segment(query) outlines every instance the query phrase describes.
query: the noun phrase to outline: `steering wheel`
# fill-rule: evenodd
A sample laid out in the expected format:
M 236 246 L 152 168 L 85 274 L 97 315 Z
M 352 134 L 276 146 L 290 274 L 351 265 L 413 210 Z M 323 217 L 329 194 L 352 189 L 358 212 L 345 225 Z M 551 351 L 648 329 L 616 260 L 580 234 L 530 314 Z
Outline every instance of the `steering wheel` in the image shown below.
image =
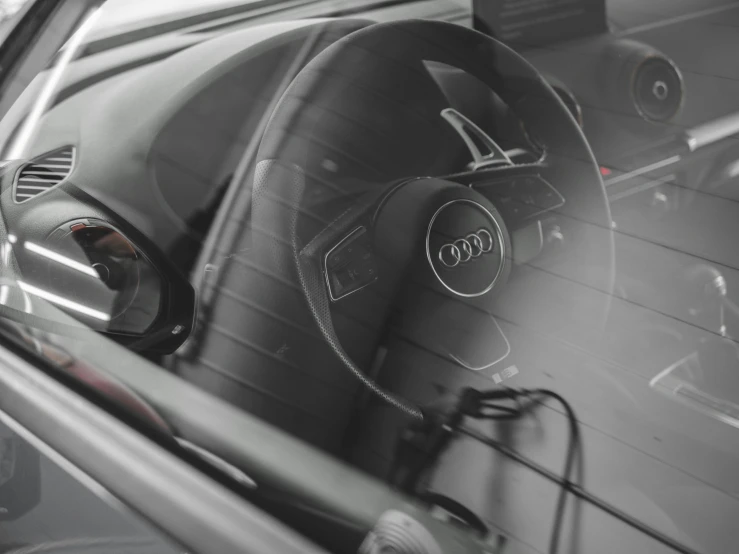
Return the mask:
M 366 26 L 336 42 L 309 62 L 284 93 L 267 126 L 257 159 L 252 206 L 252 248 L 255 265 L 276 284 L 255 291 L 263 305 L 280 306 L 297 290 L 306 301 L 292 306 L 294 319 L 281 327 L 279 333 L 290 333 L 289 323 L 322 342 L 326 356 L 305 356 L 298 369 L 327 384 L 358 383 L 412 417 L 422 417 L 416 403 L 379 386 L 372 377 L 378 363 L 377 346 L 386 341 L 390 327 L 402 339 L 447 362 L 499 383 L 501 370 L 516 353 L 501 327 L 510 325 L 536 333 L 550 332 L 568 339 L 595 327 L 604 317 L 613 283 L 613 249 L 610 214 L 599 169 L 583 133 L 562 101 L 535 69 L 513 50 L 483 34 L 449 23 L 413 20 Z M 536 162 L 516 164 L 472 122 L 451 107 L 428 70 L 429 64 L 442 64 L 462 71 L 488 86 L 516 114 L 538 154 Z M 350 392 L 321 397 L 332 420 L 342 419 L 355 396 Z M 472 169 L 457 165 L 465 144 L 481 155 Z

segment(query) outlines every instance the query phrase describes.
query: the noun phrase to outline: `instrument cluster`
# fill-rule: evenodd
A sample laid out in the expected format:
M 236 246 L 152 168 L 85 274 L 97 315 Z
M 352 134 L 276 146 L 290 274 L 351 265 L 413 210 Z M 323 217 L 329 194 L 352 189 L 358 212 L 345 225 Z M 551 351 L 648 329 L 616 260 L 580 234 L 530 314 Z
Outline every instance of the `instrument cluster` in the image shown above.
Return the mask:
M 22 299 L 32 306 L 35 299 L 40 298 L 56 306 L 86 325 L 134 348 L 167 352 L 176 348 L 187 336 L 191 327 L 194 310 L 194 294 L 188 284 L 178 282 L 176 277 L 166 275 L 154 261 L 119 229 L 106 221 L 95 218 L 79 218 L 60 225 L 43 240 L 34 240 L 10 234 L 9 239 L 21 270 L 21 276 L 17 283 L 23 294 Z M 0 303 L 17 309 L 22 302 L 13 299 L 8 291 L 0 288 Z M 24 311 L 32 311 L 32 307 L 24 306 Z

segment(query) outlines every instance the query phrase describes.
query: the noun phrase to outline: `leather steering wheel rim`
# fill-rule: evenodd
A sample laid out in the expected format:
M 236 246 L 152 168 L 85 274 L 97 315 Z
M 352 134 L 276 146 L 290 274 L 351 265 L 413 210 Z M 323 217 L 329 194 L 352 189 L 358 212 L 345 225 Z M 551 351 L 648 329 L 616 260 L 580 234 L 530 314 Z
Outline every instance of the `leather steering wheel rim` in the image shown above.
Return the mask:
M 453 24 L 416 20 L 369 25 L 334 43 L 308 63 L 287 89 L 273 114 L 265 132 L 257 159 L 252 207 L 253 252 L 258 262 L 280 277 L 299 286 L 322 337 L 342 366 L 363 384 L 392 405 L 415 417 L 421 417 L 421 412 L 416 406 L 381 389 L 343 348 L 332 322 L 330 304 L 321 267 L 314 263 L 342 231 L 348 230 L 377 198 L 371 194 L 340 213 L 305 232 L 300 226 L 303 219 L 322 220 L 306 207 L 315 168 L 305 141 L 321 141 L 314 133 L 318 125 L 303 118 L 301 111 L 317 93 L 328 86 L 321 83 L 327 75 L 361 79 L 361 62 L 370 58 L 379 64 L 402 65 L 409 59 L 438 62 L 458 68 L 477 78 L 494 91 L 524 123 L 529 133 L 546 152 L 547 158 L 561 160 L 555 172 L 566 173 L 568 178 L 561 180 L 564 195 L 568 198 L 564 213 L 581 221 L 610 231 L 610 213 L 599 169 L 585 137 L 563 102 L 535 69 L 518 54 L 493 38 Z M 600 286 L 609 297 L 613 284 L 613 242 L 598 254 L 610 269 Z M 299 146 L 290 147 L 294 138 Z

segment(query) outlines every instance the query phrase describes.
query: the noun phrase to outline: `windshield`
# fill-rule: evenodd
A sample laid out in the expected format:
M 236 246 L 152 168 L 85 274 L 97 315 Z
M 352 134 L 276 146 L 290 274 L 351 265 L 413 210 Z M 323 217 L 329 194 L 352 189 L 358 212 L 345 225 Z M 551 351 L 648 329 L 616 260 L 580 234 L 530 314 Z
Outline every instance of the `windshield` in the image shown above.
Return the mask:
M 110 0 L 84 14 L 75 32 L 41 72 L 10 84 L 23 91 L 0 121 L 0 318 L 38 352 L 55 362 L 70 356 L 128 387 L 124 403 L 221 468 L 250 473 L 227 453 L 203 448 L 203 432 L 175 426 L 147 394 L 147 380 L 172 375 L 357 470 L 421 500 L 433 491 L 462 504 L 525 551 L 546 552 L 552 541 L 565 551 L 602 552 L 611 542 L 623 551 L 652 552 L 662 540 L 588 503 L 551 540 L 549 519 L 560 490 L 472 439 L 477 432 L 558 474 L 568 454 L 569 405 L 580 423 L 581 486 L 678 544 L 709 553 L 731 552 L 737 488 L 739 405 L 739 260 L 732 230 L 739 219 L 739 71 L 734 59 L 739 43 L 739 5 L 719 0 L 662 1 L 394 0 L 299 1 Z M 420 464 L 419 476 L 403 466 L 402 431 L 445 414 L 462 399 L 473 425 Z M 244 474 L 239 480 L 260 486 L 258 477 Z M 562 479 L 575 481 L 574 461 Z M 468 388 L 489 394 L 465 397 Z M 68 371 L 90 382 L 89 373 Z

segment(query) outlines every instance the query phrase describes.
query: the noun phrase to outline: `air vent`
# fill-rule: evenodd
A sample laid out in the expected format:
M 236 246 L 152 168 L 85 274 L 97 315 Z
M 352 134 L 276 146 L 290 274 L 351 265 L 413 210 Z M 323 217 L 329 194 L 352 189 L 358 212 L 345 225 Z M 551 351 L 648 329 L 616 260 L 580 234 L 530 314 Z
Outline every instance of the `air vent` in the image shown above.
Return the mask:
M 22 167 L 17 175 L 17 179 L 15 184 L 14 197 L 17 203 L 25 202 L 57 185 L 66 179 L 72 171 L 75 157 L 75 148 L 68 146 L 35 159 Z

